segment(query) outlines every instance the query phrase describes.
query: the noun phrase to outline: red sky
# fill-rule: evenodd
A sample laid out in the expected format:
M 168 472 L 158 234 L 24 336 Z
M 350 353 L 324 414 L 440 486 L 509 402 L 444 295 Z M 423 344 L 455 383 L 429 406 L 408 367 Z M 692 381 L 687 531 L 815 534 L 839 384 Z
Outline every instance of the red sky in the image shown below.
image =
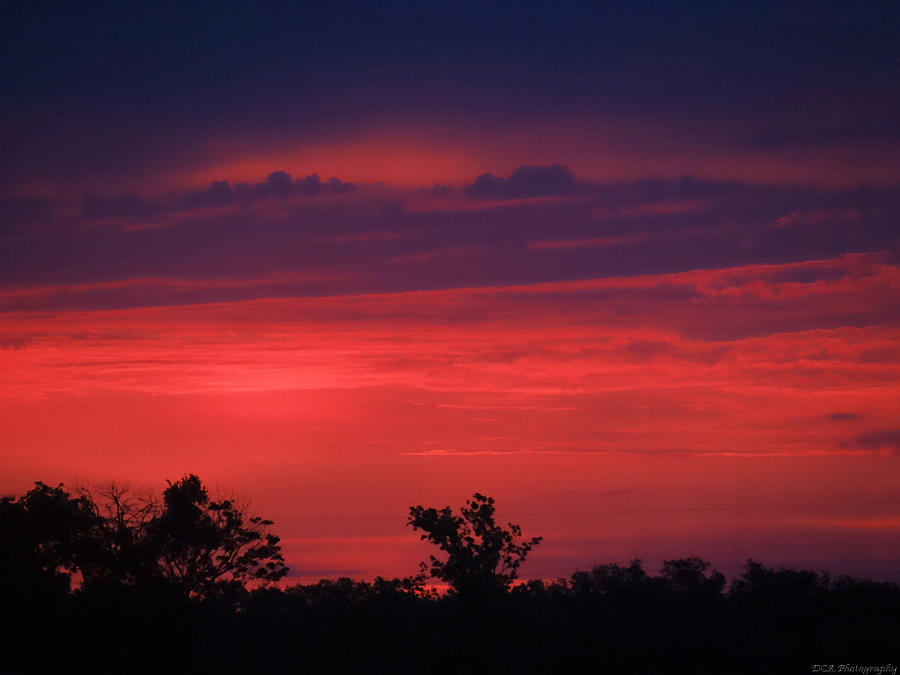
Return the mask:
M 115 480 L 148 487 L 193 471 L 220 492 L 248 495 L 257 511 L 275 520 L 297 576 L 404 574 L 424 552 L 404 526 L 408 505 L 458 505 L 475 490 L 496 496 L 503 514 L 547 538 L 525 571 L 551 577 L 597 561 L 702 554 L 732 572 L 750 555 L 776 562 L 887 574 L 898 551 L 894 535 L 900 515 L 896 420 L 898 389 L 898 266 L 875 253 L 819 260 L 572 281 L 298 298 L 269 298 L 168 306 L 7 312 L 0 323 L 7 346 L 0 354 L 4 379 L 0 420 L 7 439 L 3 491 L 23 491 L 32 479 L 73 484 Z M 129 288 L 190 287 L 198 281 L 136 278 Z M 60 288 L 13 290 L 8 295 L 53 296 Z M 65 288 L 68 297 L 95 292 L 100 283 Z M 259 278 L 229 283 L 256 287 Z
M 73 486 L 113 480 L 156 491 L 188 472 L 198 473 L 216 495 L 242 494 L 283 538 L 293 579 L 410 575 L 429 551 L 405 525 L 409 505 L 458 506 L 476 491 L 496 497 L 499 515 L 544 538 L 521 572 L 551 578 L 599 563 L 699 555 L 731 575 L 748 559 L 900 580 L 900 160 L 896 10 L 877 3 L 707 6 L 462 3 L 450 13 L 439 3 L 395 3 L 238 7 L 75 7 L 13 2 L 0 10 L 8 77 L 0 96 L 0 494 L 22 494 L 36 480 Z

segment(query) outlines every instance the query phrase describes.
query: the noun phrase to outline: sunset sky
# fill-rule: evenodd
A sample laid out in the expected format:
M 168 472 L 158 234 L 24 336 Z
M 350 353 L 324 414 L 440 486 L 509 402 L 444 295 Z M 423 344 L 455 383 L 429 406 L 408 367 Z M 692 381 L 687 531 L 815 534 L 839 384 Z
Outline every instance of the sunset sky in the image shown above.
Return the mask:
M 731 576 L 747 560 L 900 580 L 900 15 L 894 2 L 328 3 L 62 3 L 12 0 L 1 8 L 0 147 L 0 494 L 23 494 L 36 480 L 73 487 L 112 481 L 158 490 L 188 472 L 199 474 L 214 495 L 242 494 L 282 538 L 292 580 L 409 575 L 430 551 L 405 524 L 410 504 L 457 507 L 476 491 L 496 497 L 499 516 L 545 538 L 521 571 L 525 577 L 556 578 L 598 563 L 643 558 L 651 570 L 665 559 L 698 554 Z

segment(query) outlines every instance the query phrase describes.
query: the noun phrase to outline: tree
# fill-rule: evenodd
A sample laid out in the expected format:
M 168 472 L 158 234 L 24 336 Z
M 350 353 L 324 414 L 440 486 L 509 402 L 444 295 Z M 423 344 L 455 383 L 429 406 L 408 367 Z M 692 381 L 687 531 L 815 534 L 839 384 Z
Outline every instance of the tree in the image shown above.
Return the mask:
M 87 487 L 80 490 L 81 499 L 87 503 L 94 518 L 94 527 L 89 538 L 83 542 L 80 569 L 85 590 L 113 586 L 136 587 L 152 587 L 156 575 L 155 557 L 148 535 L 150 527 L 161 511 L 159 498 L 151 493 L 134 494 L 126 487 L 111 483 L 100 488 L 97 495 Z
M 192 474 L 169 486 L 164 492 L 162 509 L 147 526 L 146 536 L 160 575 L 192 595 L 204 596 L 249 582 L 269 583 L 283 578 L 287 573 L 277 536 L 266 531 L 274 522 L 257 517 L 247 517 L 245 510 L 228 499 L 218 502 L 210 500 L 199 478 Z
M 21 499 L 0 499 L 0 581 L 12 583 L 23 579 L 22 588 L 51 589 L 67 593 L 72 575 L 79 575 L 84 592 L 120 587 L 152 591 L 164 586 L 190 597 L 204 597 L 244 587 L 248 583 L 268 584 L 288 574 L 277 537 L 267 531 L 272 521 L 247 516 L 246 509 L 229 500 L 213 501 L 197 475 L 188 475 L 166 488 L 161 499 L 152 495 L 135 495 L 113 484 L 100 490 L 97 497 L 86 488 L 73 498 L 59 486 L 54 489 L 40 482 Z
M 608 597 L 613 596 L 634 596 L 647 586 L 651 579 L 644 570 L 640 559 L 633 559 L 627 567 L 616 564 L 603 564 L 594 566 L 590 572 L 584 571 L 576 571 L 571 575 L 570 587 L 573 592 L 582 595 L 588 595 L 595 594 Z
M 725 585 L 725 577 L 719 572 L 711 569 L 710 563 L 696 557 L 664 561 L 664 565 L 661 571 L 661 578 L 664 579 L 670 589 L 678 593 L 684 594 L 705 595 L 711 597 L 719 597 Z
M 73 498 L 60 486 L 52 487 L 37 481 L 35 487 L 18 500 L 8 497 L 0 498 L 0 587 L 4 599 L 19 598 L 23 601 L 34 600 L 36 596 L 65 594 L 69 590 L 71 575 L 79 570 L 85 557 L 85 552 L 99 523 L 89 501 L 81 497 Z
M 448 583 L 457 594 L 468 597 L 483 597 L 499 591 L 506 591 L 517 575 L 517 570 L 534 546 L 540 543 L 541 536 L 520 543 L 521 527 L 508 522 L 508 530 L 495 523 L 494 499 L 477 493 L 460 510 L 460 515 L 455 515 L 449 506 L 439 510 L 420 506 L 410 507 L 409 526 L 424 532 L 420 538 L 432 542 L 448 555 L 444 561 L 430 555 L 430 565 L 423 563 L 432 576 Z

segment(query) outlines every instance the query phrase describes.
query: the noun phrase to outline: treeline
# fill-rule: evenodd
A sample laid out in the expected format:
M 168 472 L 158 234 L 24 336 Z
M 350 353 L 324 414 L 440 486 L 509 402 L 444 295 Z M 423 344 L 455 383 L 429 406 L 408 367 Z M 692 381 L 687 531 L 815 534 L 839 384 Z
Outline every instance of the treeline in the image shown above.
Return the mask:
M 723 673 L 810 673 L 816 665 L 896 666 L 900 661 L 900 588 L 896 585 L 746 563 L 743 574 L 730 584 L 699 557 L 669 561 L 654 575 L 637 560 L 628 565 L 601 565 L 556 581 L 517 581 L 517 569 L 540 539 L 523 540 L 519 526 L 495 523 L 493 499 L 477 494 L 458 511 L 411 506 L 408 524 L 440 550 L 415 576 L 366 582 L 347 579 L 281 587 L 287 570 L 271 522 L 252 516 L 232 500 L 212 501 L 197 476 L 188 476 L 168 487 L 159 498 L 110 487 L 95 495 L 85 490 L 72 494 L 40 483 L 24 497 L 0 499 L 0 605 L 9 627 L 0 632 L 0 672 L 189 673 Z M 428 576 L 448 584 L 450 591 L 439 595 L 429 588 Z

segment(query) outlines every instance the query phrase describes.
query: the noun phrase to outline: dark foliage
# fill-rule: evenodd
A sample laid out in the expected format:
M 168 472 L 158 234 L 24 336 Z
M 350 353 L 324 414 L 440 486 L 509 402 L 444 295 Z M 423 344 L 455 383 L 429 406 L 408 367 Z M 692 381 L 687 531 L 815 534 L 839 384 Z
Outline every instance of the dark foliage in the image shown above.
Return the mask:
M 440 596 L 428 591 L 424 576 L 368 582 L 343 579 L 286 587 L 254 585 L 268 543 L 265 537 L 221 539 L 247 526 L 221 519 L 234 506 L 207 500 L 199 482 L 190 477 L 171 486 L 160 505 L 138 500 L 119 507 L 41 484 L 20 500 L 0 500 L 0 558 L 4 615 L 15 619 L 0 641 L 0 673 L 45 673 L 84 669 L 105 673 L 506 673 L 808 673 L 814 664 L 886 665 L 900 662 L 900 588 L 895 585 L 793 570 L 768 568 L 752 560 L 726 591 L 724 578 L 698 557 L 666 561 L 658 574 L 647 573 L 641 562 L 601 565 L 553 582 L 535 580 L 513 584 L 498 552 L 508 550 L 514 561 L 524 559 L 516 528 L 496 534 L 492 508 L 478 512 L 490 500 L 477 495 L 461 515 L 412 509 L 423 525 L 452 524 L 458 534 L 471 528 L 447 554 L 484 558 L 485 563 L 462 567 L 494 581 Z M 118 584 L 108 573 L 69 590 L 69 576 L 77 577 L 89 558 L 94 565 L 100 548 L 125 576 Z M 241 559 L 234 551 L 257 551 L 226 575 L 216 576 L 223 561 Z M 504 543 L 485 547 L 479 531 Z M 479 602 L 472 602 L 476 589 L 486 589 Z M 178 572 L 163 574 L 167 559 Z M 140 562 L 146 550 L 157 556 Z M 273 574 L 281 575 L 277 557 Z
M 3 601 L 9 606 L 27 608 L 46 603 L 55 604 L 68 593 L 72 573 L 79 569 L 86 550 L 90 548 L 90 539 L 98 523 L 88 499 L 73 498 L 60 487 L 52 488 L 39 481 L 33 490 L 19 500 L 6 497 L 0 500 L 0 591 Z

